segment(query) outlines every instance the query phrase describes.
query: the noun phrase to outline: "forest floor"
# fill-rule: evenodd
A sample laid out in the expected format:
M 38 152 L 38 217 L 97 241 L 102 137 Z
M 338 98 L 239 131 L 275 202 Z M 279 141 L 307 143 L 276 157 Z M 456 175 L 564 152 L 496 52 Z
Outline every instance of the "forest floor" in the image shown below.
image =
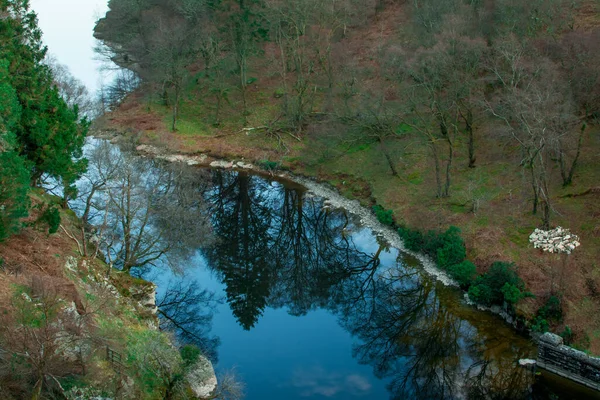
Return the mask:
M 300 140 L 284 133 L 273 135 L 262 129 L 245 129 L 239 101 L 233 95 L 220 112 L 219 124 L 215 124 L 215 106 L 209 92 L 194 80 L 187 89 L 182 103 L 177 132 L 170 132 L 170 111 L 142 89 L 130 95 L 118 109 L 104 116 L 97 124 L 99 128 L 129 132 L 139 143 L 155 145 L 176 153 L 194 154 L 203 153 L 215 158 L 261 163 L 267 161 L 279 163 L 281 168 L 331 184 L 347 197 L 359 199 L 366 206 L 377 204 L 393 211 L 396 223 L 413 228 L 443 230 L 452 225 L 460 227 L 467 246 L 468 257 L 482 273 L 495 261 L 509 261 L 517 263 L 519 274 L 535 297 L 520 301 L 518 311 L 530 319 L 552 294 L 561 297 L 565 318 L 554 323 L 553 331 L 560 333 L 567 326 L 573 330 L 577 347 L 600 355 L 600 239 L 600 125 L 589 125 L 585 133 L 582 149 L 573 184 L 567 187 L 562 186 L 557 163 L 550 173 L 550 191 L 553 208 L 551 225 L 567 228 L 580 237 L 582 245 L 571 255 L 548 254 L 533 248 L 528 239 L 533 230 L 541 225 L 541 216 L 533 215 L 528 172 L 519 165 L 519 148 L 501 135 L 496 122 L 489 117 L 476 121 L 476 168 L 468 168 L 466 137 L 459 137 L 452 172 L 451 197 L 444 199 L 435 198 L 434 169 L 426 142 L 410 135 L 387 141 L 386 147 L 398 172 L 397 176 L 392 175 L 388 162 L 378 144 L 365 141 L 344 140 L 343 126 L 335 138 L 323 133 L 323 123 L 316 118 L 305 129 Z M 246 127 L 262 127 L 280 114 L 282 100 L 276 97 L 277 85 L 274 75 L 264 74 L 248 87 L 248 111 Z M 404 15 L 399 5 L 377 16 L 371 30 L 351 33 L 344 44 L 358 61 L 367 63 L 380 37 L 401 28 Z M 312 108 L 316 115 L 331 112 L 330 106 L 325 97 Z M 584 28 L 599 26 L 595 11 L 581 20 Z M 269 64 L 268 53 L 263 61 Z

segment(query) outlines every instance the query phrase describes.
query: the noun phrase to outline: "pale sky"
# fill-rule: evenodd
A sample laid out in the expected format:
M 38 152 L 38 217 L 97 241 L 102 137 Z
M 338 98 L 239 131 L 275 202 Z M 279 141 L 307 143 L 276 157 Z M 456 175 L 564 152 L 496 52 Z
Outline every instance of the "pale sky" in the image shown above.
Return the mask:
M 106 13 L 108 0 L 31 0 L 30 4 L 32 9 L 37 13 L 40 27 L 43 32 L 43 39 L 49 50 L 50 54 L 54 55 L 61 64 L 67 65 L 73 75 L 86 84 L 93 95 L 100 84 L 99 62 L 94 60 L 93 48 L 96 42 L 93 36 L 93 30 L 96 20 Z

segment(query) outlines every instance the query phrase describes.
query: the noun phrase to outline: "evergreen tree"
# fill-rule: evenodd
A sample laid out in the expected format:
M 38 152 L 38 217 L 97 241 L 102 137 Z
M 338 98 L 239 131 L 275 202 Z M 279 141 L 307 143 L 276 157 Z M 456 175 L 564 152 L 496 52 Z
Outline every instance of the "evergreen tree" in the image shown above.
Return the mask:
M 20 117 L 20 107 L 15 89 L 9 84 L 8 69 L 8 62 L 0 59 L 0 242 L 18 228 L 18 220 L 27 215 L 28 193 L 30 176 L 23 159 L 13 149 L 15 139 L 13 131 Z
M 81 158 L 82 148 L 89 125 L 86 119 L 79 122 L 77 106 L 69 107 L 61 97 L 55 85 L 51 70 L 44 62 L 46 50 L 42 43 L 42 34 L 37 25 L 37 17 L 29 8 L 29 0 L 0 0 L 0 240 L 3 240 L 19 228 L 19 219 L 27 215 L 29 185 L 38 183 L 43 174 L 47 174 L 61 181 L 65 188 L 65 200 L 74 195 L 73 184 L 86 169 L 86 161 Z
M 89 125 L 86 120 L 78 123 L 78 107 L 69 108 L 59 94 L 57 89 L 54 85 L 50 68 L 42 62 L 47 52 L 41 41 L 41 32 L 37 25 L 36 14 L 29 10 L 29 0 L 0 0 L 0 13 L 6 17 L 0 19 L 0 56 L 9 62 L 9 80 L 15 90 L 21 109 L 21 117 L 15 129 L 17 151 L 26 158 L 31 169 L 32 184 L 37 184 L 44 173 L 64 181 L 69 185 L 86 169 L 85 161 L 74 161 L 80 154 Z

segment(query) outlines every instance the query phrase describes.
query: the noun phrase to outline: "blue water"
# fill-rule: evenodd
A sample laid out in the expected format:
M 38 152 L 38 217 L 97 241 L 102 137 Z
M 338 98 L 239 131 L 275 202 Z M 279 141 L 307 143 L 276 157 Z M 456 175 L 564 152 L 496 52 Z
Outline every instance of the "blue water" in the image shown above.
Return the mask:
M 162 261 L 142 274 L 158 284 L 158 301 L 169 288 L 179 287 L 192 296 L 177 317 L 184 329 L 174 329 L 181 343 L 195 343 L 212 359 L 218 376 L 233 373 L 245 386 L 247 400 L 344 399 L 579 399 L 591 396 L 560 379 L 535 376 L 516 365 L 519 358 L 535 358 L 535 347 L 496 317 L 463 304 L 460 290 L 445 287 L 427 276 L 416 259 L 393 248 L 345 211 L 332 209 L 297 185 L 242 172 L 177 167 L 174 181 L 164 185 L 173 189 L 168 201 L 176 201 L 180 215 L 173 217 L 171 204 L 158 202 L 167 212 L 165 217 L 159 207 L 151 218 L 151 234 L 167 226 L 171 229 L 183 228 L 189 237 L 173 234 L 161 236 L 166 240 L 177 238 L 178 257 Z M 147 161 L 139 165 L 141 185 L 151 182 L 164 169 L 173 167 Z M 183 275 L 165 267 L 174 262 Z M 91 141 L 86 150 L 89 155 L 97 142 Z M 74 204 L 75 211 L 80 212 L 82 204 Z M 84 180 L 79 191 L 85 193 Z
M 228 304 L 225 302 L 217 306 L 212 323 L 212 330 L 220 339 L 216 369 L 218 373 L 233 370 L 246 387 L 246 399 L 356 399 L 385 399 L 389 396 L 385 386 L 387 381 L 376 378 L 370 366 L 358 364 L 352 356 L 352 348 L 355 341 L 339 323 L 337 318 L 330 311 L 319 309 L 309 311 L 300 317 L 291 316 L 286 307 L 276 308 L 267 307 L 256 326 L 250 330 L 243 329 L 233 315 Z M 203 257 L 199 254 L 191 263 L 196 266 L 185 275 L 202 283 L 203 287 L 212 290 L 221 298 L 226 298 L 225 285 L 209 270 Z M 376 245 L 368 230 L 364 230 L 362 235 L 357 235 L 365 249 Z M 395 265 L 397 254 L 394 250 L 383 254 L 381 258 L 388 265 Z

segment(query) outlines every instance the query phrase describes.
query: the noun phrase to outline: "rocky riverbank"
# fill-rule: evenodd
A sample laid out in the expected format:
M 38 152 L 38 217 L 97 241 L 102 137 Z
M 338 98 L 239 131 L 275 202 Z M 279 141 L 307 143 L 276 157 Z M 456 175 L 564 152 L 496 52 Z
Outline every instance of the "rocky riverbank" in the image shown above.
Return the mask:
M 11 354 L 27 363 L 43 362 L 41 373 L 45 382 L 39 390 L 43 393 L 53 393 L 62 398 L 95 398 L 100 395 L 106 399 L 130 399 L 149 398 L 162 390 L 155 382 L 185 371 L 185 384 L 198 399 L 210 398 L 217 387 L 217 380 L 211 362 L 201 354 L 184 368 L 182 357 L 170 334 L 160 330 L 156 304 L 156 285 L 112 268 L 100 259 L 82 253 L 80 234 L 81 222 L 71 210 L 60 210 L 60 228 L 57 233 L 48 234 L 48 229 L 39 223 L 39 214 L 50 205 L 54 207 L 57 199 L 40 191 L 30 195 L 33 204 L 29 225 L 0 245 L 0 306 L 3 312 L 0 318 L 0 344 L 4 354 Z M 17 389 L 21 393 L 30 393 L 29 369 L 20 367 L 9 371 L 1 371 L 0 398 L 6 398 Z M 12 384 L 10 393 L 4 391 L 6 382 Z

